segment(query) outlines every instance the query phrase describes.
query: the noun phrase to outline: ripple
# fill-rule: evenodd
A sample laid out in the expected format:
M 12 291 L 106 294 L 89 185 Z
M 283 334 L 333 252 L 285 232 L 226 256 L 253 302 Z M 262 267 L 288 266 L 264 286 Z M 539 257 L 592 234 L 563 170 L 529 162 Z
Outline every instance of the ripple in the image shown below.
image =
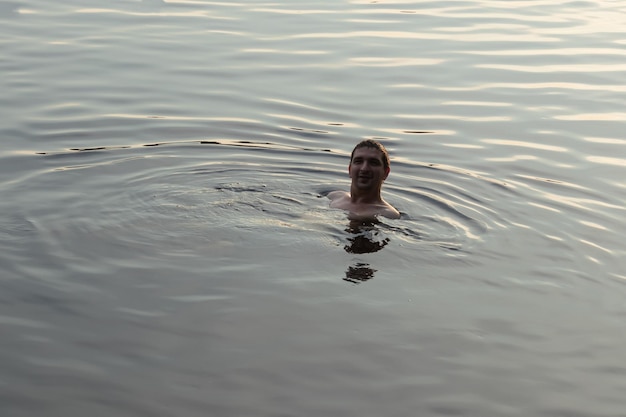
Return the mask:
M 355 58 L 351 58 L 351 62 L 359 66 L 378 67 L 419 66 L 437 65 L 446 61 L 443 59 L 415 58 L 408 59 L 401 57 L 357 57 Z
M 576 91 L 581 90 L 615 91 L 622 92 L 626 91 L 626 86 L 622 85 L 585 84 L 579 83 L 549 82 L 541 83 L 522 82 L 518 83 L 488 83 L 475 85 L 467 87 L 443 87 L 444 90 L 453 91 L 471 91 L 495 89 L 531 89 L 529 90 L 540 89 L 572 90 Z
M 501 70 L 534 73 L 559 73 L 578 72 L 582 73 L 599 72 L 623 72 L 626 68 L 626 64 L 584 64 L 574 65 L 570 64 L 566 65 L 516 65 L 494 64 L 478 64 L 477 68 L 496 69 Z
M 202 10 L 198 10 L 185 12 L 142 12 L 118 9 L 100 8 L 85 8 L 81 9 L 77 9 L 74 13 L 81 14 L 116 14 L 130 16 L 150 17 L 154 16 L 161 17 L 186 17 L 218 19 L 231 20 L 231 17 L 220 16 L 216 16 L 211 12 Z
M 618 166 L 626 166 L 626 158 L 616 158 L 600 156 L 589 156 L 585 158 L 587 160 L 594 163 L 598 164 Z
M 4 325 L 8 325 L 21 327 L 32 328 L 45 328 L 50 327 L 46 323 L 24 318 L 16 317 L 12 317 L 0 315 L 0 324 Z
M 508 140 L 500 139 L 484 139 L 480 142 L 491 144 L 506 146 L 516 147 L 529 148 L 548 151 L 555 152 L 566 152 L 569 150 L 563 147 L 562 147 L 536 143 L 517 141 Z
M 621 122 L 626 119 L 626 113 L 606 112 L 608 113 L 591 113 L 585 114 L 565 115 L 561 115 L 555 116 L 555 119 L 562 120 L 592 121 L 610 121 Z
M 182 256 L 196 256 L 203 251 L 210 251 L 229 259 L 238 251 L 251 254 L 258 260 L 279 248 L 287 253 L 306 246 L 313 251 L 334 251 L 337 246 L 355 247 L 355 238 L 360 242 L 385 242 L 377 251 L 389 244 L 396 247 L 396 256 L 413 257 L 411 247 L 418 246 L 469 252 L 470 248 L 483 240 L 486 232 L 496 226 L 494 211 L 486 201 L 447 181 L 404 176 L 402 181 L 388 184 L 386 191 L 389 199 L 402 210 L 403 220 L 381 223 L 366 236 L 345 231 L 345 220 L 343 212 L 329 209 L 323 190 L 343 187 L 324 185 L 347 181 L 344 172 L 347 155 L 330 150 L 297 147 L 268 142 L 222 140 L 210 141 L 145 144 L 141 146 L 97 147 L 39 155 L 49 160 L 50 171 L 38 178 L 30 178 L 21 198 L 43 192 L 52 186 L 58 191 L 48 197 L 49 211 L 44 207 L 26 215 L 40 225 L 45 244 L 52 248 L 62 262 L 72 260 L 74 269 L 108 270 L 116 265 L 137 266 Z M 96 265 L 89 253 L 100 253 Z M 453 170 L 440 167 L 444 173 L 456 175 Z M 398 163 L 395 168 L 402 171 L 404 163 Z M 429 183 L 416 188 L 411 183 Z M 360 248 L 346 253 L 364 253 Z M 61 212 L 53 209 L 60 206 L 67 207 Z M 87 191 L 89 199 L 80 198 Z M 13 187 L 25 187 L 22 182 Z

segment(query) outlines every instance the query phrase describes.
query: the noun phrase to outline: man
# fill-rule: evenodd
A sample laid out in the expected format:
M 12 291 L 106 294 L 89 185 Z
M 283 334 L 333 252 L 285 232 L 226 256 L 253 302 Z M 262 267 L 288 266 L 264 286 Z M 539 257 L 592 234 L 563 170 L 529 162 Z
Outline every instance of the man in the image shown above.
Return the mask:
M 393 219 L 400 218 L 400 213 L 392 206 L 381 198 L 381 192 L 382 184 L 387 177 L 390 171 L 388 152 L 383 145 L 376 141 L 369 139 L 357 144 L 352 152 L 348 170 L 351 180 L 350 192 L 340 191 L 334 191 L 328 194 L 330 201 L 330 207 L 343 209 L 349 211 L 351 219 L 370 219 L 380 215 Z

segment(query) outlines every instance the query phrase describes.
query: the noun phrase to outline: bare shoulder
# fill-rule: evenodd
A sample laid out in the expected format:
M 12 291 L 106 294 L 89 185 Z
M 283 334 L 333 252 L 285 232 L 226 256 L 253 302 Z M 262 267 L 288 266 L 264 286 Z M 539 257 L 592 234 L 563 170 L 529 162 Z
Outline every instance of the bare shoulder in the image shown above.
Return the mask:
M 333 191 L 327 195 L 330 201 L 330 207 L 333 208 L 346 209 L 350 209 L 351 204 L 350 201 L 350 193 L 343 191 Z
M 381 214 L 386 217 L 390 219 L 399 219 L 401 216 L 400 212 L 392 206 L 387 203 L 385 209 Z
M 339 190 L 338 190 L 328 193 L 327 197 L 332 201 L 339 199 L 344 198 L 347 196 L 348 196 L 348 192 Z

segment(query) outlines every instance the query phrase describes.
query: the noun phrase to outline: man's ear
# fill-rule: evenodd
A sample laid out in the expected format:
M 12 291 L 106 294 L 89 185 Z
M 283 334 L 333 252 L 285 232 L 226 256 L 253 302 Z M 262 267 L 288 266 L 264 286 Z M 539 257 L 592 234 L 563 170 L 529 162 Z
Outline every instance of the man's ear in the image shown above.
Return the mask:
M 387 167 L 385 170 L 384 180 L 385 179 L 388 177 L 388 176 L 390 172 L 390 167 Z

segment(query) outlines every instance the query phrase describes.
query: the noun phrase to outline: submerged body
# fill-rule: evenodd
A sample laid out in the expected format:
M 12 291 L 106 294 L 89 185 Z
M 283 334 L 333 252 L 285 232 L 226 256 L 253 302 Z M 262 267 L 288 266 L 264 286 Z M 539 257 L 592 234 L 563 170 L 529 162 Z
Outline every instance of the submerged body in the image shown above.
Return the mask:
M 400 217 L 400 212 L 384 200 L 381 195 L 382 184 L 390 172 L 389 159 L 386 149 L 378 142 L 371 140 L 365 140 L 356 145 L 352 153 L 348 170 L 351 181 L 350 192 L 340 191 L 334 191 L 328 194 L 330 201 L 330 207 L 343 209 L 349 211 L 350 219 L 370 219 L 381 215 L 388 218 L 396 219 Z

